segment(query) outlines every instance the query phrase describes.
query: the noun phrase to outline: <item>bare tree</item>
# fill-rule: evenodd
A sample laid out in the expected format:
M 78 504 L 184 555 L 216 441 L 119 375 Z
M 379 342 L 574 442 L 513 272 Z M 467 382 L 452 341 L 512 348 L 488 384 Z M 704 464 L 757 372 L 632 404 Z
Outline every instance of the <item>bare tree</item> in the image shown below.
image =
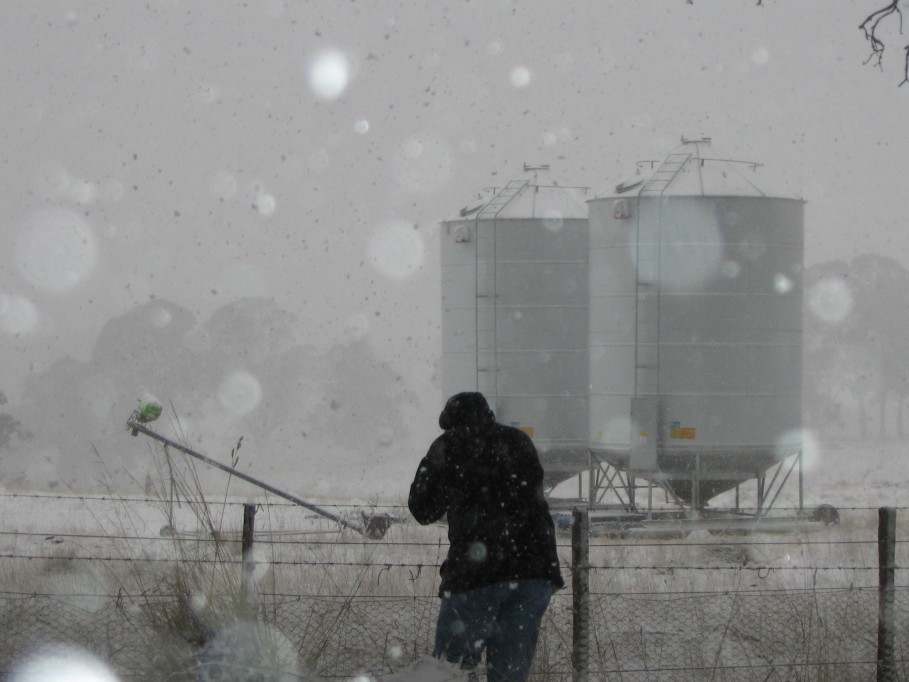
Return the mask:
M 872 51 L 865 63 L 872 63 L 881 69 L 886 45 L 881 35 L 881 24 L 887 19 L 896 19 L 901 35 L 902 31 L 903 16 L 900 6 L 901 0 L 893 0 L 886 5 L 870 13 L 859 26 L 870 45 Z M 909 81 L 909 45 L 904 46 L 903 78 L 899 85 L 901 86 Z
M 870 13 L 859 26 L 870 46 L 871 51 L 865 63 L 870 63 L 883 70 L 883 57 L 887 44 L 882 36 L 882 24 L 889 25 L 896 21 L 900 34 L 902 34 L 903 16 L 900 5 L 904 0 L 891 0 L 886 4 Z M 899 86 L 909 83 L 909 43 L 904 47 L 903 78 Z M 763 0 L 756 0 L 756 6 L 763 6 Z M 686 4 L 694 5 L 694 0 L 686 0 Z

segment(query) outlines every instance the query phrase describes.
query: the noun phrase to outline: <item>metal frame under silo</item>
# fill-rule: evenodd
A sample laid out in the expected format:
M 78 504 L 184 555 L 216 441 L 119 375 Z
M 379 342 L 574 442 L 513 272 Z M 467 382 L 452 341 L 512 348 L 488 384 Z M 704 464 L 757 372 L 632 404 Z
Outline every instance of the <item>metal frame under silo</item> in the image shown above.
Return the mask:
M 790 532 L 794 530 L 838 524 L 839 514 L 835 507 L 825 503 L 806 511 L 804 504 L 804 482 L 803 451 L 800 451 L 755 476 L 757 497 L 755 507 L 741 506 L 739 486 L 735 486 L 735 505 L 729 508 L 708 508 L 696 502 L 685 504 L 665 482 L 672 475 L 659 472 L 636 472 L 616 466 L 606 459 L 590 453 L 590 466 L 586 501 L 584 497 L 582 476 L 578 475 L 578 499 L 574 501 L 550 499 L 557 520 L 564 525 L 561 510 L 567 507 L 585 506 L 589 510 L 593 532 L 620 537 L 643 535 L 682 536 L 695 529 L 701 529 L 720 534 L 741 534 L 755 532 Z M 798 490 L 798 508 L 775 509 L 775 505 L 782 490 L 789 484 L 795 471 Z M 662 506 L 655 501 L 655 491 L 664 493 Z M 641 490 L 646 492 L 646 504 L 638 504 Z M 697 488 L 697 475 L 690 479 Z
M 650 472 L 637 472 L 616 467 L 606 459 L 590 452 L 590 477 L 588 483 L 588 497 L 591 508 L 605 508 L 604 498 L 610 493 L 614 494 L 620 506 L 627 511 L 639 511 L 636 491 L 644 489 L 648 490 L 647 511 L 653 513 L 653 489 L 657 488 L 664 492 L 666 504 L 672 503 L 680 509 L 692 512 L 704 511 L 705 507 L 700 503 L 698 454 L 694 453 L 694 474 L 690 479 L 694 492 L 691 503 L 687 504 L 675 494 L 665 482 L 671 478 L 678 480 L 679 476 L 658 471 Z M 773 470 L 773 474 L 768 485 L 766 478 L 768 470 L 755 474 L 757 499 L 754 509 L 759 513 L 772 509 L 780 493 L 793 473 L 797 469 L 799 511 L 804 510 L 802 451 L 777 463 Z M 736 499 L 733 509 L 737 511 L 741 509 L 740 486 L 735 486 Z M 778 477 L 785 468 L 783 478 Z M 639 480 L 644 480 L 647 484 L 640 484 Z

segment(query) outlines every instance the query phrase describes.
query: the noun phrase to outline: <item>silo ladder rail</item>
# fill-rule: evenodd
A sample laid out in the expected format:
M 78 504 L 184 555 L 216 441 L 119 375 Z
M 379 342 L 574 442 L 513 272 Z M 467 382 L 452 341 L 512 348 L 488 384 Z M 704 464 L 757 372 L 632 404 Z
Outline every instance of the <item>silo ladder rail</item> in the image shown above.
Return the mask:
M 692 153 L 673 153 L 668 155 L 662 163 L 646 182 L 639 192 L 639 195 L 647 195 L 660 194 L 668 187 L 692 156 Z
M 530 179 L 516 179 L 511 181 L 489 201 L 477 215 L 477 219 L 481 219 L 489 215 L 496 218 L 529 183 Z

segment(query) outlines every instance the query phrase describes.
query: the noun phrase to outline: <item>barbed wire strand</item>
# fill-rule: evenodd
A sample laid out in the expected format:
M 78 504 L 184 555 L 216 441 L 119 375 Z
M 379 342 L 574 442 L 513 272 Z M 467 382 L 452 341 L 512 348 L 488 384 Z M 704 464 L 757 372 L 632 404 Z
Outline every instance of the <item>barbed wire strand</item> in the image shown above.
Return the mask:
M 879 566 L 845 566 L 794 565 L 790 566 L 744 565 L 628 564 L 613 565 L 597 564 L 589 564 L 585 567 L 594 571 L 622 571 L 641 570 L 664 571 L 758 571 L 877 571 Z M 0 559 L 32 561 L 77 561 L 111 563 L 121 562 L 196 564 L 242 564 L 242 558 L 191 558 L 112 556 L 82 556 L 0 553 Z M 441 564 L 433 564 L 402 562 L 325 560 L 310 560 L 270 559 L 262 563 L 273 566 L 366 567 L 374 567 L 379 569 L 400 568 L 439 568 Z

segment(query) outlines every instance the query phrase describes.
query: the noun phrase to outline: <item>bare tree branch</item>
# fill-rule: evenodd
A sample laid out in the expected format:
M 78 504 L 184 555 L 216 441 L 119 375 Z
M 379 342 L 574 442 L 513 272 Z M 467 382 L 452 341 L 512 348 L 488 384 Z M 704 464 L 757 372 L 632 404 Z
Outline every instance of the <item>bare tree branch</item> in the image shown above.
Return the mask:
M 885 5 L 867 15 L 859 26 L 870 46 L 871 51 L 864 63 L 874 65 L 883 71 L 883 57 L 887 45 L 881 34 L 883 21 L 895 16 L 899 33 L 903 35 L 903 13 L 901 7 L 902 0 L 886 0 Z M 899 84 L 899 86 L 909 83 L 909 43 L 904 48 L 903 78 Z M 757 6 L 764 6 L 764 0 L 755 0 Z M 685 0 L 686 4 L 695 5 L 694 0 Z
M 865 63 L 872 63 L 882 70 L 882 62 L 886 44 L 878 33 L 882 21 L 890 17 L 896 16 L 900 33 L 901 35 L 903 31 L 903 16 L 900 6 L 901 0 L 893 0 L 886 5 L 868 15 L 859 27 L 862 31 L 871 48 L 871 52 Z M 909 81 L 909 44 L 904 49 L 906 54 L 904 61 L 903 79 L 899 85 L 901 86 Z
M 904 59 L 904 78 L 899 84 L 900 88 L 905 83 L 909 82 L 909 45 L 904 47 L 905 56 Z

